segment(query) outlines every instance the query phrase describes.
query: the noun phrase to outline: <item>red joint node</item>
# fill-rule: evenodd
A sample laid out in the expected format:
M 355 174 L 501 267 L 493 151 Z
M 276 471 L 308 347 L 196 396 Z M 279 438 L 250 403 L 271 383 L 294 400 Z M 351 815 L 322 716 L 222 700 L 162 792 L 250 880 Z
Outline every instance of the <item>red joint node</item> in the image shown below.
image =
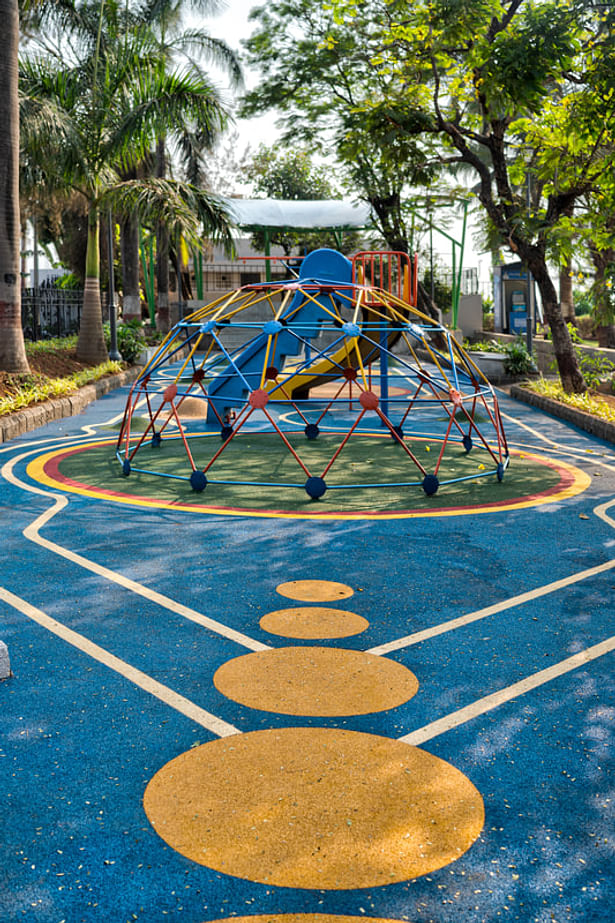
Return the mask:
M 362 407 L 366 410 L 376 410 L 379 405 L 379 398 L 373 391 L 367 391 L 360 394 L 359 401 Z
M 255 409 L 264 409 L 269 400 L 269 395 L 267 391 L 263 389 L 255 389 L 249 396 L 249 404 Z
M 178 392 L 177 384 L 173 383 L 166 388 L 163 394 L 163 400 L 166 402 L 171 402 L 176 396 Z
M 455 407 L 462 407 L 462 397 L 459 391 L 455 389 L 451 388 L 449 392 L 450 398 L 452 402 Z
M 279 373 L 278 369 L 274 366 L 268 366 L 265 372 L 265 377 L 267 381 L 271 380 L 272 381 L 276 379 Z
M 355 381 L 358 376 L 357 370 L 352 367 L 348 367 L 343 370 L 343 375 L 346 381 Z

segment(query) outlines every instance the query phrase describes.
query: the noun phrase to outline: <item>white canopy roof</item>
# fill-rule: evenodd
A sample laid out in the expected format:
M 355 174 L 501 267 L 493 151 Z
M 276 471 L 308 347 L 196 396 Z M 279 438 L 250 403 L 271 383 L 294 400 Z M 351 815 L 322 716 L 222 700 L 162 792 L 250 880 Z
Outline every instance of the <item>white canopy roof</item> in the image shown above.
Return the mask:
M 268 227 L 274 228 L 315 229 L 334 228 L 343 229 L 368 227 L 372 225 L 370 205 L 342 200 L 309 200 L 245 199 L 227 198 L 225 201 L 232 216 L 238 225 L 245 228 Z

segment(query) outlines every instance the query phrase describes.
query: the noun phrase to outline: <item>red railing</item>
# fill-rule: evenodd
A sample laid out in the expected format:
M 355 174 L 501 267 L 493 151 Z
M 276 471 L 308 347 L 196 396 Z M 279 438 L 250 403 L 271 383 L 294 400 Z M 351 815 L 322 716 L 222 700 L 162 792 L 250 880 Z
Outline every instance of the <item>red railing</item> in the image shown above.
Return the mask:
M 412 260 L 407 253 L 400 251 L 378 251 L 361 251 L 352 258 L 353 268 L 353 279 L 356 284 L 364 284 L 380 288 L 415 306 L 417 302 L 418 272 L 418 256 L 415 254 Z

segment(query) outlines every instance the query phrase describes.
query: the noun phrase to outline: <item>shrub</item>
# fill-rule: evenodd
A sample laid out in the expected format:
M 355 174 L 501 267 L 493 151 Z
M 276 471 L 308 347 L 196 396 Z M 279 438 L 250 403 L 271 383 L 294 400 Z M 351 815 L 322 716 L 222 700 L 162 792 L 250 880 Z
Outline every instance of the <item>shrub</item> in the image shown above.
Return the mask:
M 584 339 L 589 339 L 593 337 L 595 333 L 595 325 L 594 318 L 588 314 L 577 317 L 577 328 L 581 338 Z
M 615 364 L 601 355 L 588 353 L 577 350 L 577 355 L 580 369 L 588 386 L 593 389 L 597 388 L 602 379 L 609 377 L 615 370 Z
M 566 326 L 567 326 L 571 340 L 573 344 L 582 342 L 582 338 L 576 326 L 571 322 L 567 322 Z
M 506 359 L 504 365 L 505 370 L 509 375 L 517 377 L 526 375 L 536 370 L 536 366 L 532 357 L 521 339 L 517 339 L 512 343 L 507 344 L 504 350 L 506 354 Z
M 117 346 L 123 360 L 129 364 L 134 364 L 144 346 L 144 339 L 140 322 L 136 321 L 117 325 Z M 110 348 L 110 329 L 109 324 L 104 324 L 105 341 L 108 349 Z
M 478 341 L 470 343 L 469 341 L 464 341 L 464 347 L 471 351 L 501 353 L 505 352 L 505 345 L 499 341 L 492 339 L 493 340 Z
M 590 392 L 585 392 L 581 394 L 568 394 L 564 391 L 560 381 L 541 379 L 527 384 L 528 389 L 596 416 L 611 422 L 615 422 L 615 409 L 608 403 L 592 396 Z
M 575 313 L 578 317 L 589 315 L 593 312 L 593 301 L 590 292 L 575 290 L 573 294 Z

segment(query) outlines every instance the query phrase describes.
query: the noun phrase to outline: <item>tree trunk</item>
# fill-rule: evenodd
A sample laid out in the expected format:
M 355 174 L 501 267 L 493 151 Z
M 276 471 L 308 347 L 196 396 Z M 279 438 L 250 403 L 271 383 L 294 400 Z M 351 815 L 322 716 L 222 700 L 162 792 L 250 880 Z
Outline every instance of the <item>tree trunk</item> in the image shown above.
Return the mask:
M 573 290 L 571 270 L 571 266 L 568 261 L 564 266 L 560 267 L 559 274 L 559 284 L 560 306 L 561 312 L 565 322 L 569 322 L 574 323 L 576 319 L 574 304 Z
M 169 329 L 169 236 L 165 224 L 159 223 L 157 227 L 156 238 L 156 268 L 157 290 L 157 312 L 156 323 L 158 328 L 165 334 Z M 166 168 L 165 138 L 159 138 L 156 147 L 156 175 L 161 178 L 165 178 Z
M 100 292 L 99 218 L 96 206 L 91 206 L 88 218 L 88 229 L 84 297 L 77 348 L 77 358 L 81 361 L 90 365 L 97 365 L 108 360 L 108 354 L 104 338 Z
M 551 331 L 554 352 L 562 385 L 566 393 L 581 393 L 588 389 L 580 369 L 569 331 L 561 311 L 555 287 L 549 275 L 544 257 L 536 252 L 535 248 L 520 248 L 520 256 L 527 265 L 537 284 L 541 297 L 544 314 Z
M 141 307 L 139 285 L 139 230 L 137 216 L 134 214 L 121 221 L 120 228 L 122 276 L 123 288 L 123 298 L 122 302 L 124 323 L 133 320 L 141 320 Z
M 599 348 L 607 348 L 611 349 L 615 348 L 615 325 L 611 324 L 605 325 L 597 325 L 596 329 L 598 344 Z
M 0 173 L 0 369 L 11 373 L 26 373 L 30 371 L 26 355 L 21 320 L 20 249 L 19 191 L 18 182 L 19 148 L 18 66 L 19 21 L 17 0 L 0 0 L 0 21 L 3 25 L 4 36 L 2 53 L 0 57 Z

